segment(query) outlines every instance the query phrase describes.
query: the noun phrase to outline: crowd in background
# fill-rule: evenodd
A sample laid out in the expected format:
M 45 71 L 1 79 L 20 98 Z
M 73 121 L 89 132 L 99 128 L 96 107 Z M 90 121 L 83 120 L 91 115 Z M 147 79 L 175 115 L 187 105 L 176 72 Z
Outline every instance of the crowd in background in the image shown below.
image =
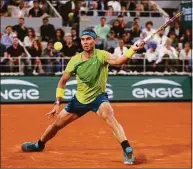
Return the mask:
M 93 28 L 96 32 L 100 39 L 95 48 L 106 50 L 119 57 L 123 56 L 126 50 L 137 41 L 146 37 L 155 31 L 154 24 L 151 20 L 147 21 L 145 25 L 141 25 L 140 16 L 149 17 L 159 17 L 160 15 L 155 4 L 151 4 L 148 0 L 130 0 L 128 4 L 128 0 L 114 1 L 100 0 L 78 1 L 71 0 L 67 1 L 50 0 L 61 15 L 63 19 L 63 24 L 71 26 L 71 32 L 66 32 L 61 28 L 55 28 L 55 26 L 49 23 L 49 13 L 46 1 L 44 0 L 24 1 L 10 0 L 3 0 L 1 6 L 1 16 L 9 16 L 18 18 L 18 24 L 12 26 L 8 24 L 4 33 L 1 29 L 0 57 L 1 56 L 0 64 L 1 66 L 1 71 L 8 72 L 16 72 L 20 71 L 27 72 L 31 71 L 33 74 L 42 73 L 46 73 L 61 72 L 65 67 L 69 59 L 77 53 L 82 51 L 78 27 L 80 15 L 95 16 L 99 17 L 100 23 Z M 124 65 L 121 67 L 110 67 L 110 71 L 114 72 L 133 71 L 144 72 L 144 57 L 145 59 L 146 71 L 158 71 L 165 72 L 184 71 L 191 72 L 192 30 L 188 29 L 183 30 L 183 28 L 180 24 L 180 20 L 176 20 L 169 30 L 162 30 L 156 35 L 139 51 L 135 55 L 129 62 L 128 65 Z M 42 17 L 42 25 L 39 26 L 40 33 L 39 37 L 32 27 L 26 27 L 24 16 L 32 17 Z M 63 45 L 63 49 L 59 52 L 54 50 L 54 43 L 60 41 Z M 106 18 L 109 16 L 118 16 L 111 23 L 107 23 Z M 134 17 L 132 22 L 126 23 L 124 18 L 130 16 Z M 8 5 L 12 5 L 11 13 L 9 14 Z M 31 58 L 27 58 L 28 54 L 30 54 Z M 20 64 L 24 65 L 21 67 L 17 66 Z M 28 70 L 31 63 L 32 67 Z M 148 11 L 154 11 L 152 13 Z

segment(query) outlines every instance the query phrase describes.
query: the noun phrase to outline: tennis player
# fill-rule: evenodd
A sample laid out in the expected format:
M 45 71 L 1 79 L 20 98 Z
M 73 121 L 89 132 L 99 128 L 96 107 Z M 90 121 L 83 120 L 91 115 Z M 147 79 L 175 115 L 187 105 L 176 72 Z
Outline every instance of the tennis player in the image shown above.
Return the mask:
M 95 45 L 97 42 L 97 37 L 96 33 L 92 30 L 83 30 L 81 37 L 81 43 L 84 50 L 83 52 L 76 55 L 69 61 L 63 75 L 59 81 L 56 91 L 56 99 L 55 104 L 53 110 L 46 114 L 50 117 L 57 116 L 55 121 L 50 125 L 48 127 L 41 137 L 38 142 L 27 142 L 23 143 L 21 148 L 25 152 L 38 152 L 43 150 L 45 146 L 46 142 L 53 138 L 59 130 L 63 128 L 70 123 L 79 118 L 88 112 L 92 111 L 105 120 L 107 124 L 111 127 L 114 135 L 121 145 L 124 155 L 124 164 L 134 164 L 135 160 L 133 150 L 128 141 L 124 131 L 122 127 L 115 117 L 113 109 L 110 104 L 108 98 L 107 93 L 105 93 L 106 86 L 108 74 L 108 65 L 120 65 L 127 62 L 137 50 L 143 48 L 144 42 L 137 46 L 133 45 L 126 53 L 123 57 L 114 56 L 106 51 L 102 50 L 95 49 Z M 59 113 L 59 108 L 62 99 L 64 95 L 64 89 L 67 82 L 74 73 L 76 75 L 77 85 L 77 91 L 71 100 L 63 110 Z

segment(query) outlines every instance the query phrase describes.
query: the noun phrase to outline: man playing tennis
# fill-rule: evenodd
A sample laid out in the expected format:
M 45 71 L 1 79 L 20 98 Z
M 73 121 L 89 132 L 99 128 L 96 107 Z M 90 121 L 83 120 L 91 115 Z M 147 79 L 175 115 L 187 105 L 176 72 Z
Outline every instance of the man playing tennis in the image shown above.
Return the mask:
M 113 56 L 109 53 L 103 50 L 94 49 L 97 42 L 97 37 L 96 33 L 92 30 L 83 30 L 81 37 L 81 43 L 84 50 L 83 52 L 76 55 L 70 60 L 65 70 L 63 75 L 59 81 L 56 91 L 56 99 L 54 107 L 52 111 L 46 114 L 52 116 L 57 115 L 56 119 L 46 130 L 41 137 L 38 142 L 26 142 L 22 144 L 22 150 L 25 152 L 37 152 L 43 150 L 47 141 L 48 141 L 54 137 L 58 131 L 73 121 L 79 118 L 85 114 L 89 111 L 97 112 L 95 113 L 103 118 L 112 129 L 114 135 L 121 145 L 123 150 L 124 156 L 124 164 L 133 164 L 135 159 L 134 158 L 133 150 L 128 141 L 125 135 L 124 131 L 122 127 L 116 119 L 114 115 L 113 109 L 110 104 L 108 98 L 107 94 L 105 92 L 108 74 L 108 65 L 120 65 L 128 61 L 137 50 L 143 47 L 144 43 L 140 43 L 137 48 L 137 46 L 133 46 L 126 52 L 125 56 L 121 57 Z M 59 113 L 59 108 L 62 98 L 64 95 L 64 90 L 66 83 L 70 78 L 72 74 L 76 74 L 77 86 L 77 91 L 75 95 L 63 110 Z

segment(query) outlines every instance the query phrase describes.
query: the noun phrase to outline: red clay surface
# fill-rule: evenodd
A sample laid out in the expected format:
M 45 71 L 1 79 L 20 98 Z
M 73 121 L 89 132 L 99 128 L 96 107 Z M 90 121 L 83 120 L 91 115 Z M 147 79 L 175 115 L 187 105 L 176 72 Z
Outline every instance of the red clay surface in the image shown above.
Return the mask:
M 191 167 L 191 103 L 113 103 L 113 107 L 116 113 L 116 117 L 123 126 L 130 143 L 134 148 L 136 159 L 136 164 L 132 166 L 123 165 L 123 156 L 121 148 L 114 137 L 109 127 L 95 114 L 91 112 L 71 124 L 59 132 L 57 136 L 49 142 L 43 152 L 35 153 L 23 153 L 20 148 L 21 144 L 26 141 L 37 141 L 42 133 L 51 122 L 45 115 L 53 106 L 48 104 L 40 105 L 2 105 L 1 110 L 1 154 L 1 168 L 33 168 L 102 168 L 143 168 L 147 167 L 172 168 L 182 167 L 187 168 Z

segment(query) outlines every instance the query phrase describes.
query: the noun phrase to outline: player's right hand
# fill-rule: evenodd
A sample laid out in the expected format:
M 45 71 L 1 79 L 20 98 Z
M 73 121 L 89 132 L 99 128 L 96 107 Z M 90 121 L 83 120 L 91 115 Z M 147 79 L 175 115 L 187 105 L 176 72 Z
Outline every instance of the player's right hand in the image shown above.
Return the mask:
M 53 109 L 48 113 L 45 115 L 47 115 L 49 119 L 54 117 L 54 116 L 59 114 L 60 106 L 61 105 L 55 104 Z

